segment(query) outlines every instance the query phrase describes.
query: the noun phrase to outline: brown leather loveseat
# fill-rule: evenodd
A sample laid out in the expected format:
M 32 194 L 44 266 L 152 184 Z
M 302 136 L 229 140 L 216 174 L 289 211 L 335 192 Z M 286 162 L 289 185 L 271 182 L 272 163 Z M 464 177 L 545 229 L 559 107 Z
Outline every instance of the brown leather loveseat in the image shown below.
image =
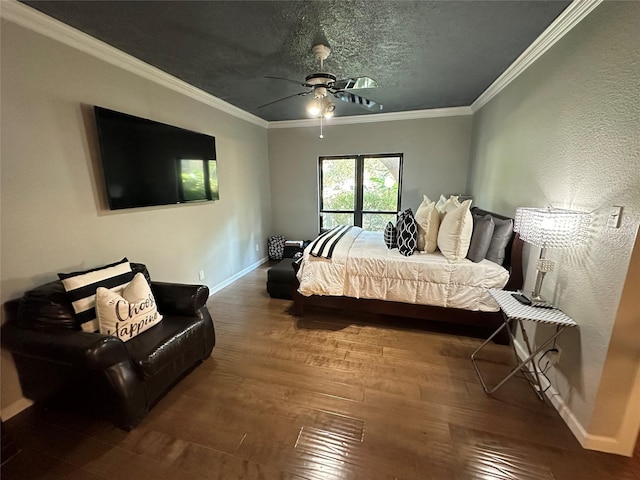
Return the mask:
M 209 288 L 203 285 L 177 284 L 151 281 L 145 265 L 131 263 L 132 271 L 143 273 L 150 285 L 163 319 L 156 325 L 125 342 L 113 336 L 81 331 L 74 317 L 74 310 L 61 281 L 51 282 L 24 293 L 24 297 L 5 303 L 6 321 L 2 328 L 2 347 L 12 352 L 24 395 L 36 402 L 54 400 L 70 403 L 71 408 L 79 408 L 107 416 L 120 428 L 129 430 L 136 426 L 156 402 L 180 379 L 210 355 L 215 344 L 215 334 L 212 320 L 205 304 L 209 295 Z

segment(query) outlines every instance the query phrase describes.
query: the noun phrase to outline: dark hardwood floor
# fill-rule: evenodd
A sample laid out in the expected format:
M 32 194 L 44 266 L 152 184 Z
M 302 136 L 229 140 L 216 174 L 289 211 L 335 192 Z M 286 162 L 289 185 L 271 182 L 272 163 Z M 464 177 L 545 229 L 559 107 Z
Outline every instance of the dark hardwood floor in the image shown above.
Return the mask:
M 217 344 L 211 357 L 187 376 L 161 400 L 135 430 L 125 433 L 103 420 L 50 408 L 31 408 L 4 424 L 20 451 L 2 466 L 1 479 L 264 479 L 311 480 L 344 479 L 373 480 L 411 479 L 502 480 L 640 480 L 640 452 L 629 458 L 583 450 L 553 408 L 539 401 L 524 379 L 514 378 L 492 397 L 484 394 L 468 357 L 485 335 L 437 325 L 418 326 L 409 322 L 349 314 L 312 311 L 301 319 L 288 315 L 289 301 L 269 298 L 265 290 L 267 264 L 214 295 L 209 302 L 217 333 Z M 509 347 L 490 344 L 483 356 L 483 372 L 493 382 L 507 371 L 513 356 Z

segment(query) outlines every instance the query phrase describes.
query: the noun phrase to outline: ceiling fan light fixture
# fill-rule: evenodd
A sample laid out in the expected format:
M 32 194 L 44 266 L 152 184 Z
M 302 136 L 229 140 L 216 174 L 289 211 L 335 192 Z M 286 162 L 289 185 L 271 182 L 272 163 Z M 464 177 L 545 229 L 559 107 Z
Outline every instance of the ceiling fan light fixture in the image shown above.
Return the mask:
M 314 88 L 314 97 L 317 99 L 322 99 L 326 97 L 327 95 L 327 88 L 322 86 L 319 86 Z
M 319 98 L 314 98 L 309 104 L 307 107 L 307 112 L 309 116 L 313 117 L 317 117 L 321 114 L 322 110 L 322 107 L 321 102 Z
M 382 105 L 378 103 L 353 92 L 353 90 L 374 88 L 378 87 L 377 82 L 369 77 L 350 77 L 338 80 L 334 74 L 324 71 L 324 60 L 331 54 L 331 48 L 322 44 L 313 45 L 312 50 L 320 64 L 320 70 L 307 75 L 304 82 L 300 82 L 286 78 L 268 76 L 268 78 L 284 80 L 310 89 L 309 90 L 291 95 L 268 103 L 258 108 L 265 107 L 277 102 L 298 96 L 313 94 L 313 100 L 306 106 L 307 113 L 311 118 L 330 119 L 334 114 L 335 106 L 329 98 L 329 94 L 343 102 L 354 104 L 372 111 L 382 110 Z
M 281 100 L 297 96 L 313 94 L 313 99 L 308 103 L 306 108 L 308 116 L 312 118 L 320 118 L 320 139 L 324 139 L 323 130 L 323 121 L 332 118 L 335 112 L 335 105 L 329 96 L 329 94 L 343 102 L 354 104 L 370 110 L 382 109 L 382 105 L 368 99 L 350 91 L 365 88 L 374 88 L 378 86 L 377 82 L 369 77 L 351 77 L 339 80 L 334 74 L 324 71 L 324 62 L 331 53 L 331 49 L 327 45 L 318 44 L 313 46 L 312 50 L 320 65 L 320 70 L 307 75 L 304 82 L 300 83 L 294 80 L 280 77 L 266 77 L 284 80 L 309 88 L 306 92 L 300 92 L 266 104 L 262 106 L 270 105 Z
M 324 108 L 323 113 L 323 117 L 327 119 L 332 117 L 334 116 L 335 106 L 332 101 L 325 97 Z
M 318 117 L 330 118 L 333 117 L 335 109 L 335 105 L 327 96 L 321 97 L 316 96 L 307 106 L 307 111 L 308 115 L 315 118 Z

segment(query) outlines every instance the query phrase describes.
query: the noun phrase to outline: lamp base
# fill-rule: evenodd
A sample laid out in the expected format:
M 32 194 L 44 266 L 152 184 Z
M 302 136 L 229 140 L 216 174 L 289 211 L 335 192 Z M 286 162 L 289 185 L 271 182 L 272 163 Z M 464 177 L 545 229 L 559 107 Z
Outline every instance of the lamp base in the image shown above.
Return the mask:
M 539 295 L 535 295 L 532 291 L 527 293 L 523 292 L 522 295 L 530 302 L 530 306 L 544 308 L 556 308 L 553 304 L 547 301 Z

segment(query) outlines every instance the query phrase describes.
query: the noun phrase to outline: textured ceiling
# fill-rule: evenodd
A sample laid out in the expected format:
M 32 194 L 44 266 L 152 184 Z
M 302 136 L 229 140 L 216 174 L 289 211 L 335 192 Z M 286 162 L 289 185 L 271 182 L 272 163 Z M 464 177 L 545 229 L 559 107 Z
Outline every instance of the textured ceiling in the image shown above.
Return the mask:
M 268 121 L 306 119 L 305 107 L 310 97 L 294 97 L 263 108 L 258 107 L 273 100 L 309 90 L 292 82 L 263 78 L 268 75 L 303 81 L 306 75 L 318 70 L 318 64 L 310 49 L 315 43 L 325 43 L 333 49 L 323 68 L 339 77 L 368 76 L 378 81 L 379 88 L 356 91 L 361 95 L 384 105 L 383 113 L 470 105 L 546 28 L 571 3 L 567 1 L 413 1 L 328 0 L 318 1 L 293 0 L 289 1 L 29 1 L 23 2 L 221 99 Z M 336 116 L 347 116 L 371 113 L 359 106 L 336 101 Z

